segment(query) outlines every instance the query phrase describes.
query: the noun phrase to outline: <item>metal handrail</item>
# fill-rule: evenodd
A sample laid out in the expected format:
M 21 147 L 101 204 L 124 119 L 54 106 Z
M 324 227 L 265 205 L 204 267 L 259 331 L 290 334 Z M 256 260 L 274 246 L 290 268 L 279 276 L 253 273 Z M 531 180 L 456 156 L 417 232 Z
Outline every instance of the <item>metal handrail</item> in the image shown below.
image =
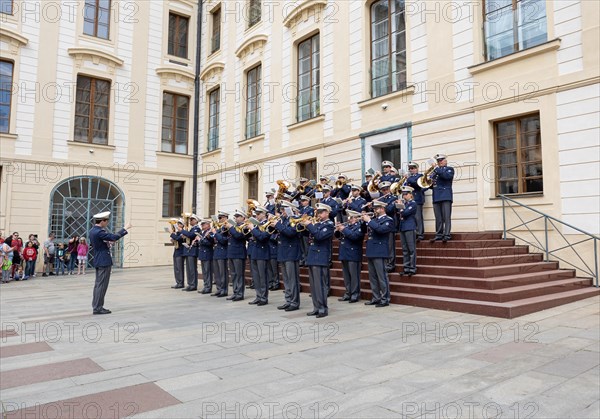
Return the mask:
M 595 286 L 599 288 L 598 246 L 600 238 L 579 228 L 558 219 L 504 195 L 500 194 L 499 196 L 502 200 L 503 230 L 503 239 L 506 240 L 508 234 L 523 241 L 529 245 L 544 252 L 545 254 L 545 261 L 550 261 L 550 254 L 555 258 L 593 277 Z M 574 248 L 574 246 L 588 241 L 592 239 L 594 248 L 594 270 L 588 265 Z M 548 223 L 550 223 L 567 244 L 554 250 L 549 249 Z M 558 230 L 555 223 L 565 226 L 582 234 L 589 237 L 574 243 L 570 243 L 560 230 Z M 556 252 L 570 247 L 586 268 L 578 266 L 554 254 Z M 545 243 L 541 243 L 538 238 L 529 227 L 528 224 L 541 219 L 544 219 L 544 227 Z M 510 203 L 513 203 L 528 210 L 540 215 L 540 216 L 525 222 Z M 519 219 L 521 223 L 508 229 L 506 218 L 507 206 L 512 209 L 514 213 Z M 524 226 L 534 238 L 537 243 L 530 242 L 511 231 Z

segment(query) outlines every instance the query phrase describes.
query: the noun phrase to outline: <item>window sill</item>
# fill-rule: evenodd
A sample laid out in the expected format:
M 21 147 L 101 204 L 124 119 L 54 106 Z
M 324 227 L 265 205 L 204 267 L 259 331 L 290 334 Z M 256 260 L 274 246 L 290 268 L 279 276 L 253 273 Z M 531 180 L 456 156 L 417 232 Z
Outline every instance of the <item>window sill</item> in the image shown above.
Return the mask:
M 13 140 L 17 140 L 18 138 L 18 134 L 8 133 L 0 133 L 0 139 Z
M 253 137 L 238 141 L 238 145 L 243 145 L 253 143 L 257 141 L 264 140 L 265 136 L 265 134 L 260 134 L 258 135 Z
M 86 41 L 88 41 L 94 43 L 98 45 L 107 46 L 114 48 L 114 43 L 112 39 L 106 39 L 99 37 L 91 35 L 85 33 L 81 33 L 80 35 L 80 39 Z
M 247 27 L 244 32 L 244 36 L 253 31 L 259 27 L 260 27 L 262 23 L 262 19 L 260 20 L 252 25 L 252 26 Z
M 219 154 L 221 152 L 221 148 L 217 148 L 217 149 L 205 152 L 200 154 L 201 157 L 204 158 Z
M 320 122 L 323 122 L 326 116 L 322 114 L 317 116 L 303 121 L 288 125 L 287 128 L 289 131 L 296 129 L 309 125 Z
M 75 141 L 70 139 L 67 143 L 67 144 L 78 147 L 82 147 L 90 149 L 98 148 L 101 149 L 110 150 L 114 150 L 117 148 L 113 145 L 104 145 L 91 143 Z
M 188 154 L 165 152 L 160 151 L 156 151 L 156 155 L 159 156 L 174 157 L 178 158 L 193 159 L 193 156 Z
M 558 38 L 540 45 L 516 52 L 494 60 L 468 67 L 468 69 L 472 75 L 478 74 L 507 64 L 527 59 L 527 58 L 550 51 L 558 50 L 562 41 Z
M 505 195 L 509 198 L 513 199 L 520 198 L 518 199 L 529 198 L 539 198 L 544 196 L 543 192 L 534 192 L 532 193 L 513 194 Z M 501 197 L 497 196 L 490 198 L 491 201 L 501 201 L 502 199 Z
M 212 60 L 217 56 L 218 56 L 221 51 L 220 48 L 214 51 L 209 53 L 206 60 L 208 62 Z
M 188 67 L 191 65 L 191 61 L 189 58 L 185 58 L 167 54 L 166 57 L 170 64 L 174 64 L 175 65 L 184 67 Z
M 369 99 L 356 103 L 361 108 L 380 103 L 389 100 L 395 99 L 399 97 L 410 96 L 414 95 L 415 90 L 415 86 L 411 85 L 404 89 L 381 96 L 374 98 Z

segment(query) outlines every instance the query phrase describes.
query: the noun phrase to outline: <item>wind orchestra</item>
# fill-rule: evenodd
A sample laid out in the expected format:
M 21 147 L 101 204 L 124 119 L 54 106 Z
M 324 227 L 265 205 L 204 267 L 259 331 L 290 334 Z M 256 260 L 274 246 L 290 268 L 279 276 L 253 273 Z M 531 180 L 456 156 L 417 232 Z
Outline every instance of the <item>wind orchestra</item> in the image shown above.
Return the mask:
M 255 297 L 249 304 L 259 306 L 268 305 L 269 291 L 277 290 L 283 277 L 285 303 L 276 308 L 292 312 L 300 308 L 300 266 L 308 268 L 313 309 L 306 314 L 320 318 L 328 315 L 327 297 L 330 293 L 330 270 L 333 265 L 333 239 L 339 240 L 338 260 L 341 264 L 345 290 L 339 301 L 359 302 L 361 293 L 360 277 L 363 257 L 367 257 L 369 280 L 373 298 L 364 304 L 385 307 L 390 303 L 389 274 L 396 269 L 396 234 L 399 234 L 402 247 L 402 276 L 411 277 L 417 273 L 417 243 L 424 239 L 423 207 L 427 190 L 432 189 L 436 231 L 432 242 L 450 240 L 453 168 L 448 166 L 446 154 L 439 154 L 428 160 L 425 173 L 419 173 L 419 164 L 410 161 L 406 172 L 396 170 L 390 161 L 383 161 L 381 172 L 370 169 L 364 173 L 366 181 L 359 185 L 342 173 L 335 177 L 321 175 L 318 181 L 301 177 L 295 185 L 285 180 L 277 180 L 274 188 L 265 192 L 264 204 L 249 198 L 244 209 L 235 210 L 232 215 L 223 211 L 204 219 L 190 213 L 184 213 L 181 218 L 169 220 L 167 231 L 174 248 L 173 259 L 175 285 L 171 288 L 198 291 L 197 261 L 200 260 L 204 284 L 199 293 L 234 301 L 245 300 L 247 260 L 250 266 L 251 280 L 248 287 L 255 290 Z M 233 295 L 228 295 L 230 278 Z M 187 287 L 183 282 L 187 275 Z

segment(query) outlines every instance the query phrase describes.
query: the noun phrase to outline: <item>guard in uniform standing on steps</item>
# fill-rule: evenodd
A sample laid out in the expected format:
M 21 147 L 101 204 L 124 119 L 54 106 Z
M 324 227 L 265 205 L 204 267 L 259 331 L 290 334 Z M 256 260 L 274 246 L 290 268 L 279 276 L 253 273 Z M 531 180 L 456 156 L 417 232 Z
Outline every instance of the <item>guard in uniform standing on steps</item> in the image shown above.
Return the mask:
M 209 219 L 203 219 L 200 224 L 201 231 L 198 236 L 198 259 L 201 264 L 204 285 L 202 290 L 197 291 L 202 294 L 209 294 L 212 292 L 213 280 L 213 264 L 214 246 L 215 242 L 214 235 L 211 231 L 211 225 L 212 221 Z
M 247 256 L 246 241 L 246 236 L 243 231 L 239 232 L 235 229 L 241 227 L 246 219 L 246 214 L 241 211 L 237 211 L 233 214 L 237 226 L 231 226 L 228 231 L 229 241 L 227 253 L 232 280 L 233 290 L 233 295 L 226 299 L 236 301 L 240 301 L 244 299 L 245 285 L 244 281 L 246 260 Z
M 189 230 L 182 229 L 181 234 L 185 239 L 183 255 L 186 262 L 186 273 L 188 286 L 181 291 L 196 291 L 197 289 L 198 274 L 197 265 L 197 256 L 198 249 L 196 237 L 196 233 L 199 233 L 200 229 L 198 225 L 199 218 L 193 213 L 189 218 L 190 227 Z
M 355 304 L 360 298 L 360 285 L 361 265 L 363 254 L 363 241 L 366 230 L 366 226 L 360 219 L 362 213 L 355 211 L 347 210 L 348 222 L 344 224 L 337 224 L 334 236 L 340 240 L 339 251 L 339 259 L 342 264 L 343 273 L 345 288 L 345 295 L 337 301 L 348 301 Z
M 386 203 L 375 200 L 373 203 L 373 209 L 375 213 L 375 218 L 371 219 L 369 215 L 363 214 L 363 221 L 368 225 L 367 233 L 368 237 L 366 247 L 366 255 L 368 259 L 368 263 L 369 279 L 373 296 L 370 301 L 365 303 L 365 305 L 374 305 L 377 307 L 384 307 L 389 305 L 390 299 L 390 295 L 388 274 L 385 268 L 385 261 L 388 257 L 388 242 L 390 238 L 390 232 L 395 231 L 395 224 L 393 219 L 386 214 Z
M 110 246 L 127 234 L 129 229 L 133 226 L 127 224 L 116 234 L 109 233 L 106 229 L 111 214 L 109 210 L 92 216 L 95 222 L 94 227 L 88 232 L 89 241 L 94 250 L 94 256 L 93 263 L 96 273 L 92 304 L 93 308 L 93 315 L 111 314 L 110 310 L 104 308 L 104 299 L 108 288 L 112 266 L 112 258 L 110 252 Z
M 220 211 L 218 213 L 218 220 L 220 227 L 212 230 L 215 238 L 215 246 L 213 256 L 214 279 L 217 287 L 216 293 L 210 295 L 212 296 L 221 297 L 226 297 L 228 294 L 229 278 L 227 254 L 228 242 L 228 228 L 227 221 L 230 214 Z
M 283 203 L 280 214 L 282 216 L 275 226 L 278 233 L 277 260 L 281 264 L 284 283 L 284 293 L 285 303 L 276 308 L 287 311 L 294 311 L 299 309 L 300 305 L 299 261 L 302 257 L 301 246 L 301 235 L 296 228 L 291 226 L 285 208 L 290 203 Z
M 417 241 L 424 240 L 424 230 L 423 207 L 425 200 L 425 193 L 426 189 L 422 189 L 416 181 L 424 175 L 419 172 L 419 165 L 412 161 L 408 163 L 409 175 L 404 185 L 412 187 L 413 189 L 413 195 L 414 201 L 417 205 L 417 211 L 415 215 L 417 240 Z
M 268 274 L 267 267 L 270 257 L 270 248 L 269 244 L 270 234 L 254 225 L 250 227 L 254 242 L 253 254 L 251 262 L 254 266 L 253 272 L 255 272 L 254 285 L 256 293 L 256 298 L 248 304 L 262 306 L 268 304 L 268 294 L 269 290 L 268 283 Z M 267 211 L 264 207 L 256 206 L 255 211 L 257 220 L 264 226 L 267 222 Z
M 413 189 L 409 186 L 403 186 L 401 190 L 402 192 L 402 199 L 397 201 L 399 228 L 401 238 L 403 253 L 403 275 L 411 276 L 416 274 L 416 263 L 417 259 L 416 248 L 416 223 L 417 205 L 413 198 Z
M 431 242 L 442 240 L 444 243 L 451 239 L 451 219 L 453 199 L 453 191 L 452 186 L 454 175 L 454 169 L 448 165 L 447 156 L 443 154 L 438 154 L 434 157 L 438 163 L 431 176 L 433 182 L 432 189 L 433 190 L 432 197 L 436 229 L 435 237 Z
M 173 259 L 174 273 L 176 284 L 170 288 L 176 289 L 180 289 L 184 288 L 184 275 L 185 277 L 184 269 L 183 244 L 184 240 L 181 236 L 181 231 L 184 227 L 184 223 L 182 219 L 178 219 L 174 227 L 175 231 L 170 234 L 170 238 L 174 245 Z
M 330 219 L 331 207 L 320 202 L 316 207 L 318 220 L 315 224 L 312 220 L 306 220 L 302 222 L 309 234 L 309 249 L 306 263 L 309 270 L 309 276 L 311 292 L 313 303 L 313 311 L 306 314 L 310 316 L 315 315 L 318 319 L 328 315 L 327 297 L 329 289 L 327 283 L 330 259 L 331 257 L 331 244 L 334 232 L 334 224 Z

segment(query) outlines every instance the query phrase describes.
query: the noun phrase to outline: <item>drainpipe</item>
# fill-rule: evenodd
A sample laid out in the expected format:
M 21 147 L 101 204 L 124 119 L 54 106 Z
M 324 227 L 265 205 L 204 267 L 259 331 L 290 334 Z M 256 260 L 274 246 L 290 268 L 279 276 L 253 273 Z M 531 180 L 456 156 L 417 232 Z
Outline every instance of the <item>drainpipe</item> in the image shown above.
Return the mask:
M 202 18 L 203 0 L 198 0 L 197 22 L 196 55 L 194 93 L 194 120 L 193 155 L 193 174 L 192 187 L 193 191 L 192 202 L 192 209 L 193 213 L 197 213 L 198 172 L 199 142 L 199 118 L 200 96 L 200 83 L 201 61 L 201 40 L 203 23 Z

